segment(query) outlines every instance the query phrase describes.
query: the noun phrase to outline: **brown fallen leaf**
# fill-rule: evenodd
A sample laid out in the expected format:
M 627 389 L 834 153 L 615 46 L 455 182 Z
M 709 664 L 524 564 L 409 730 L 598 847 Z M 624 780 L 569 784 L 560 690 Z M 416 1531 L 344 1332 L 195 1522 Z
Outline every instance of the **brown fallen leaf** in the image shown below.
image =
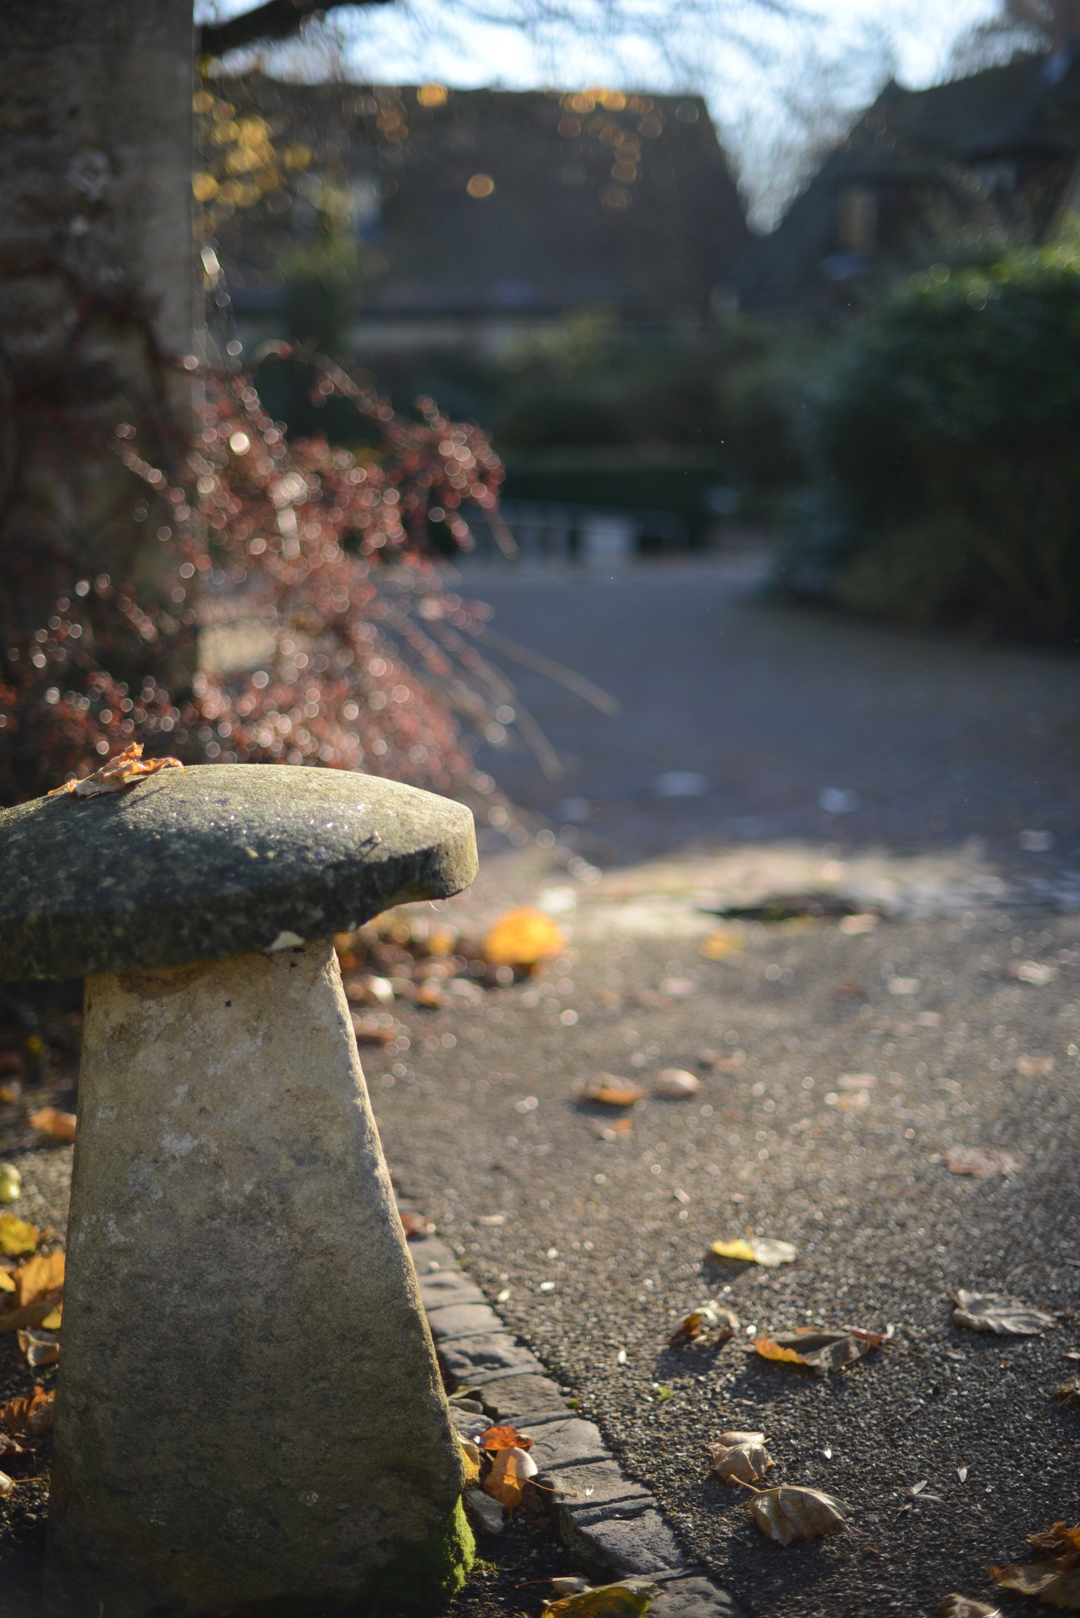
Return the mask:
M 701 1089 L 700 1079 L 688 1071 L 676 1069 L 665 1069 L 657 1073 L 654 1082 L 654 1090 L 656 1094 L 667 1099 L 687 1099 L 699 1093 Z
M 582 1087 L 581 1096 L 583 1100 L 619 1107 L 631 1106 L 638 1101 L 644 1099 L 646 1091 L 630 1081 L 608 1073 L 602 1073 Z
M 890 1339 L 893 1331 L 890 1326 L 882 1334 L 853 1329 L 830 1332 L 819 1331 L 812 1328 L 801 1328 L 794 1332 L 758 1337 L 753 1344 L 753 1350 L 765 1359 L 805 1366 L 821 1377 L 826 1377 L 830 1371 L 838 1372 Z
M 849 1529 L 842 1503 L 824 1492 L 813 1488 L 781 1485 L 765 1491 L 754 1491 L 755 1497 L 749 1504 L 751 1514 L 760 1530 L 769 1538 L 785 1546 L 797 1540 L 808 1540 Z
M 541 1618 L 642 1618 L 655 1598 L 661 1593 L 658 1586 L 644 1579 L 629 1578 L 618 1583 L 590 1588 L 543 1605 Z
M 483 1491 L 512 1511 L 521 1504 L 525 1488 L 530 1478 L 536 1475 L 538 1469 L 536 1463 L 524 1448 L 513 1447 L 498 1449 L 495 1453 L 491 1469 L 482 1484 Z
M 947 1151 L 945 1159 L 947 1169 L 952 1173 L 980 1178 L 989 1178 L 1001 1173 L 1009 1175 L 1024 1167 L 1026 1160 L 1020 1156 L 1002 1151 L 986 1150 L 976 1147 L 955 1147 Z
M 669 1340 L 669 1348 L 699 1340 L 707 1332 L 717 1331 L 714 1341 L 717 1346 L 729 1340 L 739 1327 L 738 1317 L 730 1310 L 714 1308 L 710 1305 L 703 1305 L 687 1315 Z
M 399 1215 L 407 1240 L 411 1240 L 418 1237 L 432 1236 L 436 1234 L 436 1226 L 422 1215 L 399 1210 Z
M 513 1425 L 505 1424 L 487 1429 L 477 1441 L 480 1449 L 494 1452 L 502 1449 L 519 1448 L 526 1451 L 532 1448 L 533 1438 L 518 1433 Z
M 46 1332 L 39 1328 L 18 1331 L 18 1344 L 32 1370 L 58 1362 L 60 1352 L 59 1338 L 53 1333 Z
M 510 910 L 497 920 L 484 939 L 483 954 L 489 964 L 523 968 L 536 966 L 540 962 L 560 955 L 566 946 L 566 934 L 551 917 L 541 910 L 526 905 Z
M 990 1574 L 1003 1588 L 1028 1596 L 1035 1596 L 1045 1605 L 1074 1610 L 1080 1609 L 1080 1569 L 1075 1564 L 1075 1558 L 1071 1556 L 1040 1563 L 1018 1565 L 1012 1564 L 1001 1567 L 991 1565 Z
M 708 1446 L 712 1460 L 711 1473 L 726 1482 L 753 1484 L 760 1480 L 775 1463 L 764 1446 L 764 1434 L 760 1432 L 729 1432 L 721 1435 L 717 1441 Z
M 30 1125 L 46 1136 L 48 1140 L 55 1144 L 67 1143 L 74 1140 L 76 1131 L 76 1116 L 50 1106 L 31 1115 L 28 1120 Z
M 1074 1377 L 1054 1389 L 1054 1396 L 1062 1403 L 1068 1405 L 1080 1405 L 1080 1378 Z
M 89 797 L 119 791 L 143 778 L 166 768 L 177 768 L 183 771 L 184 767 L 180 760 L 172 757 L 142 761 L 143 744 L 133 742 L 119 754 L 82 779 L 68 781 L 48 793 L 49 797 L 65 793 L 80 797 Z
M 13 1400 L 0 1407 L 0 1424 L 18 1439 L 33 1442 L 41 1439 L 52 1428 L 55 1411 L 55 1392 L 47 1392 L 42 1385 L 36 1385 L 31 1395 Z
M 18 1218 L 13 1214 L 5 1212 L 0 1215 L 0 1254 L 15 1256 L 35 1251 L 40 1235 L 39 1230 L 33 1225 Z
M 19 1443 L 15 1437 L 4 1431 L 0 1431 L 0 1460 L 8 1461 L 32 1455 L 33 1450 Z
M 978 1294 L 959 1289 L 955 1291 L 950 1289 L 949 1295 L 957 1306 L 952 1317 L 955 1323 L 979 1331 L 1004 1336 L 1022 1336 L 1039 1335 L 1045 1330 L 1057 1327 L 1058 1321 L 1051 1315 L 1004 1295 L 996 1294 Z
M 951 1593 L 939 1604 L 938 1611 L 940 1618 L 1002 1618 L 1001 1609 L 981 1601 L 963 1596 L 957 1593 Z

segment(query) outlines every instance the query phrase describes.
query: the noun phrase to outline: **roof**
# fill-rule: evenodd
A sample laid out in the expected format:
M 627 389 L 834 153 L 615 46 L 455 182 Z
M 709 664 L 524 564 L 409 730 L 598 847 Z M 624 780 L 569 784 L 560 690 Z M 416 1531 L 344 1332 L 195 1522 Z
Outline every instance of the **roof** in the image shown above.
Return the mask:
M 1019 162 L 1025 176 L 1052 171 L 1064 178 L 1080 150 L 1080 60 L 1059 75 L 1049 70 L 1050 58 L 1027 54 L 965 78 L 919 90 L 906 90 L 891 81 L 841 144 L 829 154 L 771 234 L 752 244 L 732 276 L 746 307 L 780 306 L 794 299 L 809 279 L 822 284 L 818 266 L 836 249 L 836 193 L 847 185 L 868 185 L 878 190 L 954 186 L 963 171 L 976 172 L 1001 161 Z
M 367 280 L 361 300 L 365 314 L 424 316 L 498 311 L 537 312 L 604 303 L 646 319 L 706 308 L 713 289 L 725 281 L 750 240 L 739 195 L 703 100 L 695 96 L 483 90 L 432 93 L 433 87 L 289 84 L 255 75 L 217 82 L 217 90 L 307 144 L 350 184 L 375 181 L 383 202 L 377 216 L 359 223 Z M 275 223 L 262 206 L 235 215 L 222 229 L 224 254 L 240 266 L 240 298 L 271 282 L 273 259 L 304 230 L 296 211 Z

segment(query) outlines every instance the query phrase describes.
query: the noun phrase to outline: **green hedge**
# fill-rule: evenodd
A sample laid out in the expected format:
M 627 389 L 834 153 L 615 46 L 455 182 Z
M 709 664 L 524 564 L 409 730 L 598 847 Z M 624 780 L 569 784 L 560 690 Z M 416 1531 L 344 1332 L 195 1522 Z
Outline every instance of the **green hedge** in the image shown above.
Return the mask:
M 803 420 L 804 450 L 812 481 L 791 534 L 777 557 L 776 581 L 792 594 L 827 598 L 859 611 L 914 623 L 968 623 L 1003 632 L 1069 641 L 1080 636 L 1080 246 L 1016 253 L 987 269 L 953 270 L 938 264 L 897 291 L 855 325 L 808 387 Z

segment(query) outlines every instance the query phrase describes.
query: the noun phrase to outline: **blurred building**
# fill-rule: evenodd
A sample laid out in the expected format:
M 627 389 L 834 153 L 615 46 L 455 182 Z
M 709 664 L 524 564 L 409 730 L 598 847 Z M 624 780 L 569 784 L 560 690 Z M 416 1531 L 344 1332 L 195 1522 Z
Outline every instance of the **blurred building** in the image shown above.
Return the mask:
M 314 155 L 298 181 L 222 222 L 217 229 L 239 335 L 248 350 L 262 339 L 285 335 L 290 265 L 327 219 L 356 244 L 359 273 L 350 291 L 344 349 L 358 359 L 418 348 L 469 346 L 491 356 L 576 309 L 601 307 L 620 322 L 700 327 L 731 302 L 731 270 L 750 242 L 741 201 L 702 98 L 606 92 L 570 93 L 285 83 L 255 75 L 215 84 L 243 116 L 256 115 Z
M 1066 215 L 1080 212 L 1080 62 L 1074 45 L 1043 56 L 1027 54 L 959 80 L 912 92 L 891 82 L 795 199 L 777 229 L 751 246 L 733 274 L 741 305 L 747 311 L 775 315 L 824 316 L 860 302 L 862 291 L 898 273 L 924 268 L 936 260 L 990 256 L 1011 246 L 1045 242 L 1059 233 Z

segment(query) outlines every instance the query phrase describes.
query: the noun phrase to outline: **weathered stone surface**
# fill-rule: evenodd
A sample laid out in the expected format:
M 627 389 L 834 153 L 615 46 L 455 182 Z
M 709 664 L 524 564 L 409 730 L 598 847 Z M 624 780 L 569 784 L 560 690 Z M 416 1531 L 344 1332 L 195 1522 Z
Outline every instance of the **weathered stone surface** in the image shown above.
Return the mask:
M 634 1574 L 644 1575 L 674 1571 L 686 1565 L 686 1558 L 673 1534 L 657 1509 L 640 1510 L 631 1505 L 621 1516 L 616 1507 L 611 1515 L 587 1524 L 571 1519 L 572 1534 L 569 1542 L 594 1563 L 609 1567 L 620 1577 Z
M 495 1421 L 522 1421 L 537 1413 L 546 1415 L 566 1405 L 557 1385 L 548 1378 L 538 1375 L 523 1375 L 499 1379 L 485 1386 L 482 1391 L 482 1400 L 485 1412 Z
M 654 1599 L 649 1609 L 649 1618 L 744 1618 L 744 1611 L 729 1594 L 715 1585 L 707 1577 L 691 1577 L 672 1579 L 664 1584 L 661 1595 Z
M 529 1350 L 518 1346 L 506 1333 L 488 1333 L 439 1345 L 439 1355 L 449 1374 L 460 1383 L 481 1386 L 495 1373 L 519 1369 L 523 1372 L 540 1371 L 541 1367 Z
M 398 902 L 446 896 L 469 884 L 477 871 L 472 812 L 456 802 L 398 783 L 345 771 L 270 765 L 209 765 L 161 772 L 120 793 L 82 800 L 66 795 L 35 800 L 0 813 L 0 977 L 21 979 L 130 971 L 209 960 L 320 938 L 357 925 Z
M 549 1475 L 542 1466 L 537 1474 L 540 1479 L 554 1486 L 556 1507 L 560 1514 L 565 1513 L 570 1525 L 579 1517 L 590 1517 L 603 1514 L 617 1502 L 620 1511 L 630 1512 L 638 1507 L 645 1508 L 653 1504 L 653 1497 L 642 1485 L 626 1477 L 616 1461 L 609 1459 L 561 1468 Z M 535 1439 L 539 1432 L 538 1428 L 532 1435 Z
M 429 1324 L 436 1341 L 441 1344 L 444 1339 L 452 1340 L 473 1335 L 503 1333 L 503 1323 L 488 1305 L 471 1304 L 448 1304 L 429 1312 Z
M 608 1453 L 599 1430 L 594 1423 L 569 1415 L 566 1421 L 547 1423 L 537 1429 L 532 1453 L 540 1472 L 586 1461 L 608 1459 Z
M 426 1578 L 442 1584 L 467 1552 L 455 1524 L 462 1466 L 359 1064 L 332 944 L 328 940 L 265 956 L 88 979 L 48 1546 L 48 1611 L 59 1618 L 282 1612 L 299 1615 L 364 1604 L 365 1593 L 405 1556 L 415 1599 Z

